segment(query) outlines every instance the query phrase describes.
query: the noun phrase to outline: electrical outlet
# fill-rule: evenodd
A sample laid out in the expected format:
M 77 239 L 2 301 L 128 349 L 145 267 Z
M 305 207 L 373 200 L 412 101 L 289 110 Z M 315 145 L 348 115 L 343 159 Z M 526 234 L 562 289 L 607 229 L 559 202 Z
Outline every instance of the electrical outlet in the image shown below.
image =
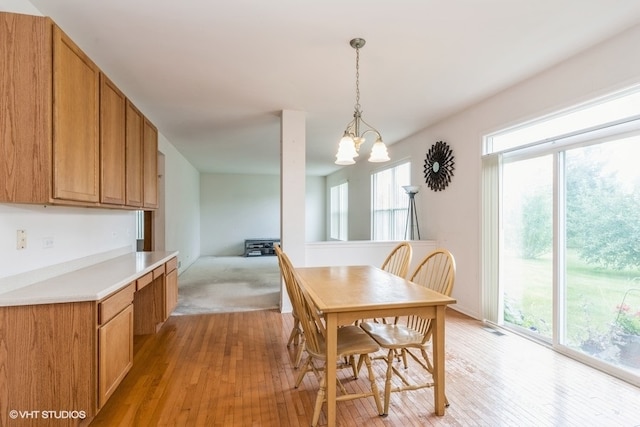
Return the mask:
M 19 250 L 26 249 L 27 243 L 27 241 L 26 230 L 17 230 L 17 249 Z

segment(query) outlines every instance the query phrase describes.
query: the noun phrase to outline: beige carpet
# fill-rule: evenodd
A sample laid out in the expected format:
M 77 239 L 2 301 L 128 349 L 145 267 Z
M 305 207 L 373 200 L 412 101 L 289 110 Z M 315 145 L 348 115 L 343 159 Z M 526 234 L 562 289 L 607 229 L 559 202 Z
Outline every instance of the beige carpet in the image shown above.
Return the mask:
M 184 272 L 179 277 L 178 305 L 172 315 L 178 315 L 231 312 L 274 309 L 279 307 L 280 297 L 280 273 L 276 256 L 248 257 L 214 257 L 208 256 L 199 258 Z

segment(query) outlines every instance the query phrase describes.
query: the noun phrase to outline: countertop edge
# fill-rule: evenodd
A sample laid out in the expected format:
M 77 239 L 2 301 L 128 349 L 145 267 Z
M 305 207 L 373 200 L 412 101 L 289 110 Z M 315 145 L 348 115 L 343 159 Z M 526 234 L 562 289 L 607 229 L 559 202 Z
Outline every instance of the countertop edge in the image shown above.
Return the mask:
M 0 294 L 0 307 L 100 301 L 116 292 L 138 278 L 152 271 L 172 258 L 178 256 L 178 251 L 158 251 L 154 252 L 132 252 L 64 274 Z M 95 275 L 107 276 L 93 280 Z

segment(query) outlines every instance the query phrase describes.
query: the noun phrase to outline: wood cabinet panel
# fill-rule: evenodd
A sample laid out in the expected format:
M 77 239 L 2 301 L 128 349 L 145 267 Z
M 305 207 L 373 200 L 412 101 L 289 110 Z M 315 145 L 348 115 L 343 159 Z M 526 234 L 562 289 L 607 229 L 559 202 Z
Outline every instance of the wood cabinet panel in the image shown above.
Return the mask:
M 9 420 L 9 410 L 66 410 L 83 411 L 89 421 L 97 412 L 97 379 L 95 374 L 97 362 L 96 327 L 96 301 L 71 303 L 0 307 L 0 408 L 0 425 L 34 425 L 34 419 Z M 69 426 L 78 424 L 78 419 L 56 419 L 56 426 Z
M 0 12 L 0 202 L 27 203 L 48 202 L 51 196 L 51 140 L 52 100 L 51 21 L 46 18 Z
M 137 290 L 134 296 L 134 306 L 135 310 L 134 317 L 134 334 L 137 335 L 155 334 L 164 320 L 165 303 L 164 296 L 164 284 L 165 274 L 154 280 L 143 288 Z
M 167 319 L 176 307 L 178 300 L 178 269 L 174 269 L 166 274 L 165 283 L 165 313 L 164 318 Z
M 126 109 L 126 205 L 134 207 L 142 207 L 143 203 L 143 116 L 131 102 L 127 100 Z
M 53 34 L 53 198 L 84 202 L 99 202 L 99 154 L 99 69 L 73 42 L 60 28 L 54 25 Z
M 101 72 L 100 77 L 100 174 L 100 201 L 106 204 L 125 205 L 125 134 L 126 96 Z
M 143 163 L 143 177 L 144 183 L 143 187 L 144 201 L 143 206 L 146 208 L 157 208 L 158 204 L 157 187 L 158 174 L 157 171 L 157 163 L 158 137 L 157 130 L 153 124 L 145 118 L 143 126 L 143 136 L 144 140 L 143 145 L 144 156 Z
M 125 309 L 101 327 L 99 329 L 99 357 L 98 364 L 99 368 L 98 383 L 98 408 L 102 407 L 114 391 L 131 368 L 133 364 L 133 334 L 134 330 L 133 309 L 133 305 L 129 304 Z

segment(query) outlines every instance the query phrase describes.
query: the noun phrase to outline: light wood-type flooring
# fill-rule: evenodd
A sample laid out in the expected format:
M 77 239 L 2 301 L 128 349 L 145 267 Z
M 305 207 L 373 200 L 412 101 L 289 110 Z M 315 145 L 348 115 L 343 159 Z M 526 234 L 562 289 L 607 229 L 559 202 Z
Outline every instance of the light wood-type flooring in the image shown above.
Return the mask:
M 298 390 L 293 387 L 297 371 L 293 369 L 290 360 L 293 350 L 284 346 L 292 324 L 292 315 L 271 311 L 242 312 L 171 317 L 156 336 L 136 337 L 134 367 L 90 426 L 272 426 L 277 427 L 310 425 L 317 385 L 315 378 L 309 373 Z M 481 323 L 448 309 L 446 329 L 446 392 L 451 405 L 442 418 L 433 414 L 433 389 L 392 394 L 389 416 L 378 417 L 373 399 L 337 402 L 338 425 L 343 426 L 605 426 L 640 426 L 640 389 L 583 365 L 544 347 L 512 334 L 499 335 L 486 330 Z M 346 380 L 346 387 L 366 387 L 368 382 L 364 368 L 359 380 Z M 374 363 L 379 387 L 383 388 L 384 366 L 380 361 Z M 417 374 L 416 366 L 409 366 L 410 374 Z M 324 408 L 319 424 L 326 424 Z

